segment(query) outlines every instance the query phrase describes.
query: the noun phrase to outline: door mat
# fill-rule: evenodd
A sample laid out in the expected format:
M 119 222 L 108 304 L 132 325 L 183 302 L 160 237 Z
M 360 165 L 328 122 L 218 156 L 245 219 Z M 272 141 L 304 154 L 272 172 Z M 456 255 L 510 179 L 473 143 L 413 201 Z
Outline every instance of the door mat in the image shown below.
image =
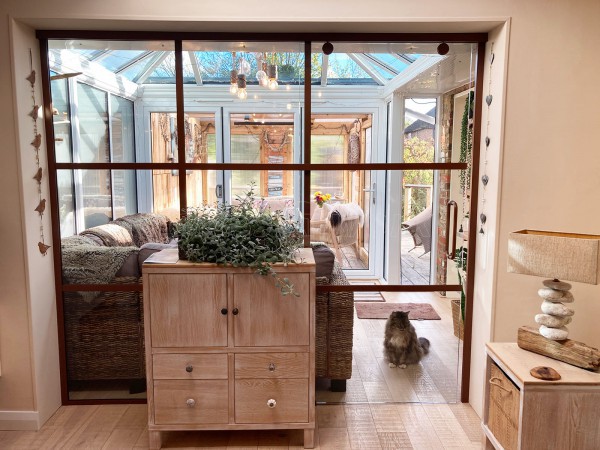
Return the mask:
M 358 318 L 365 319 L 387 319 L 393 311 L 402 311 L 409 312 L 409 320 L 441 320 L 441 318 L 429 303 L 355 303 Z

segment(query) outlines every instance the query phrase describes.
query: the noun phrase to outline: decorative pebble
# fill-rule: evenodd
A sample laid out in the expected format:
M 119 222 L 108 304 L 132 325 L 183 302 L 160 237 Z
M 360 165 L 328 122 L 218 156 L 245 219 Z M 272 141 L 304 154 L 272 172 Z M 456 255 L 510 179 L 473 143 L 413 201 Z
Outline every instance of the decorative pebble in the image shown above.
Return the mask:
M 572 321 L 572 317 L 568 316 L 566 317 L 562 317 L 554 316 L 546 314 L 537 314 L 535 317 L 535 322 L 540 325 L 544 325 L 551 328 L 559 328 L 564 326 L 568 324 Z
M 561 281 L 548 279 L 543 281 L 543 285 L 549 288 L 557 290 L 566 291 L 571 289 L 571 284 Z
M 569 291 L 564 291 L 564 294 L 560 301 L 563 303 L 570 303 L 574 302 L 574 299 L 573 294 Z
M 561 303 L 555 303 L 547 301 L 544 301 L 541 306 L 541 309 L 543 313 L 557 316 L 561 317 L 570 316 L 574 315 L 574 310 L 565 306 Z
M 564 294 L 564 292 L 562 291 L 547 288 L 543 288 L 538 290 L 538 295 L 545 300 L 555 302 L 560 301 Z
M 554 340 L 563 340 L 567 339 L 569 331 L 566 327 L 556 328 L 549 328 L 543 325 L 539 329 L 541 335 L 549 339 Z

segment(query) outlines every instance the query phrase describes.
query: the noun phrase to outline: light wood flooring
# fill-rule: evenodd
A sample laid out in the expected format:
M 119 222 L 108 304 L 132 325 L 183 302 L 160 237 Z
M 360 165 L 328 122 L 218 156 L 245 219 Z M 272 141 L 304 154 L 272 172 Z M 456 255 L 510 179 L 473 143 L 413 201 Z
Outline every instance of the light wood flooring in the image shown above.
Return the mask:
M 449 405 L 403 404 L 399 405 L 335 405 L 317 406 L 317 431 L 315 435 L 315 449 L 379 449 L 386 450 L 409 449 L 481 449 L 482 433 L 479 418 L 468 404 Z M 148 449 L 147 418 L 146 405 L 79 405 L 61 407 L 40 431 L 0 431 L 0 449 Z M 302 430 L 278 430 L 274 431 L 196 432 L 169 432 L 164 448 L 257 449 L 302 449 Z
M 431 253 L 424 254 L 424 250 L 422 246 L 413 248 L 414 244 L 412 237 L 408 231 L 404 230 L 401 236 L 401 263 L 401 281 L 403 285 L 421 285 L 429 283 L 430 271 L 430 257 Z M 348 276 L 352 277 L 352 270 L 363 270 L 368 269 L 368 264 L 359 259 L 353 246 L 341 248 L 342 254 L 342 267 Z
M 383 356 L 383 340 L 386 319 L 358 319 L 355 314 L 353 346 L 353 374 L 351 379 L 347 381 L 347 391 L 343 393 L 331 392 L 326 380 L 317 380 L 316 401 L 324 403 L 383 403 L 388 402 L 417 403 L 455 403 L 460 401 L 460 373 L 462 350 L 462 342 L 454 336 L 450 304 L 450 300 L 435 293 L 401 293 L 381 292 L 387 303 L 418 302 L 430 303 L 440 316 L 442 320 L 433 320 L 411 321 L 418 335 L 428 338 L 431 342 L 430 353 L 417 365 L 411 365 L 405 369 L 389 368 Z

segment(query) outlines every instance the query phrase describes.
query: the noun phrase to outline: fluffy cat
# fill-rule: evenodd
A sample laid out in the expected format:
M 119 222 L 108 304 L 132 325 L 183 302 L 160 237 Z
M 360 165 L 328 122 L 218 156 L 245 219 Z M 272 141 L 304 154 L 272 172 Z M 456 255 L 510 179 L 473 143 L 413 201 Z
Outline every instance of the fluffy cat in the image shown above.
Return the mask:
M 419 362 L 423 356 L 429 352 L 430 343 L 428 339 L 422 337 L 418 337 L 414 328 L 411 324 L 408 317 L 408 312 L 398 311 L 393 311 L 386 323 L 384 343 L 384 354 L 389 363 L 389 367 L 395 367 L 406 368 L 407 364 L 415 364 Z

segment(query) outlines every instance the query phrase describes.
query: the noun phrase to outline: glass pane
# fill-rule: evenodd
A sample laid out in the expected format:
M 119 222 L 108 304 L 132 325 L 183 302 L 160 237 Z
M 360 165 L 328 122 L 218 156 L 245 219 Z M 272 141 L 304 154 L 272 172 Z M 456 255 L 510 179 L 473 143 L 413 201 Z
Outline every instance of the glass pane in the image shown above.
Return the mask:
M 150 119 L 151 153 L 151 162 L 159 163 L 172 162 L 177 162 L 177 120 L 176 113 L 158 112 L 150 112 Z
M 186 162 L 197 163 L 216 163 L 216 130 L 215 113 L 191 112 L 185 113 Z
M 82 215 L 83 221 L 83 229 L 89 228 L 107 223 L 113 219 L 111 192 L 111 180 L 110 171 L 106 170 L 74 170 L 74 180 L 78 213 Z
M 172 220 L 178 220 L 180 216 L 179 195 L 179 170 L 153 170 L 152 174 L 153 212 L 164 214 Z
M 137 191 L 136 172 L 133 170 L 112 170 L 112 185 L 114 213 L 114 219 L 127 215 L 138 213 L 137 200 Z
M 65 334 L 66 374 L 70 400 L 113 399 L 145 398 L 145 368 L 142 304 L 140 292 L 64 292 L 63 303 Z
M 53 111 L 53 120 L 55 140 L 55 156 L 57 162 L 72 162 L 71 132 L 71 118 L 68 94 L 68 88 L 66 79 L 51 80 L 51 87 Z
M 419 98 L 413 97 L 405 100 L 404 154 L 403 160 L 407 163 L 425 163 L 434 162 L 436 126 L 436 120 L 437 100 L 430 98 Z
M 109 162 L 110 158 L 109 150 L 108 129 L 108 116 L 107 93 L 82 83 L 77 83 L 77 115 L 79 127 L 79 139 L 78 158 L 79 162 Z
M 134 132 L 135 128 L 134 121 L 134 106 L 133 102 L 118 96 L 111 95 L 111 136 L 112 162 L 135 162 L 135 141 Z
M 76 234 L 75 201 L 73 177 L 73 172 L 69 170 L 58 170 L 56 174 L 57 178 L 58 198 L 58 205 L 60 221 L 60 233 L 61 237 L 72 236 L 70 235 Z
M 208 171 L 190 170 L 187 173 L 187 202 L 189 207 L 197 207 L 206 204 L 214 204 L 218 201 L 217 192 L 217 171 L 212 170 Z

